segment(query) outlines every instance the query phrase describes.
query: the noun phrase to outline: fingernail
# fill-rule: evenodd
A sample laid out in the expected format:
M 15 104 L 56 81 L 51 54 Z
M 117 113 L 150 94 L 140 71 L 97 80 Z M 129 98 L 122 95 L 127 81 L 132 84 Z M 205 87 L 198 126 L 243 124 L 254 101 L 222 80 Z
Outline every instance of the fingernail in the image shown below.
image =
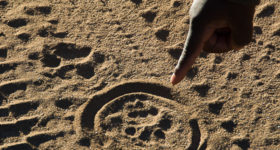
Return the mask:
M 173 73 L 170 79 L 170 82 L 173 84 L 171 85 L 175 85 L 175 81 L 176 75 Z

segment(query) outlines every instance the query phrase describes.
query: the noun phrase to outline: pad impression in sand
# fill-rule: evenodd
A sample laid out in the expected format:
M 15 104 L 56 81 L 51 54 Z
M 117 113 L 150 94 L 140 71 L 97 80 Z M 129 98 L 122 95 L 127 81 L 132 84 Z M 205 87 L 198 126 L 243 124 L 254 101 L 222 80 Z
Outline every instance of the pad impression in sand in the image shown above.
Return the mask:
M 172 100 L 172 93 L 170 88 L 155 82 L 145 82 L 137 80 L 139 81 L 135 81 L 125 82 L 101 91 L 95 95 L 78 110 L 75 119 L 76 130 L 82 137 L 98 137 L 102 139 L 99 143 L 100 147 L 105 148 L 123 148 L 128 147 L 139 148 L 143 146 L 151 148 L 179 148 L 190 149 L 199 147 L 200 137 L 201 137 L 197 121 L 193 119 L 190 119 L 190 114 L 187 107 Z

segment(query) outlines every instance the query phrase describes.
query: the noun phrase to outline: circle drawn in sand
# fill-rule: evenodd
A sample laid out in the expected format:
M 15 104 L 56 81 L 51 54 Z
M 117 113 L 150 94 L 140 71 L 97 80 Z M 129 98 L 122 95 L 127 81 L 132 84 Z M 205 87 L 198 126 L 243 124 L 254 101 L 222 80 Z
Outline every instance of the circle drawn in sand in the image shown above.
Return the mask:
M 75 122 L 77 132 L 82 136 L 93 135 L 95 138 L 97 135 L 103 139 L 100 145 L 104 148 L 130 147 L 137 148 L 145 147 L 154 148 L 174 148 L 195 149 L 199 147 L 201 134 L 197 121 L 193 119 L 191 119 L 187 107 L 172 100 L 172 94 L 171 89 L 158 83 L 154 82 L 133 81 L 119 84 L 108 89 L 103 90 L 95 95 L 78 110 L 76 115 Z
M 128 142 L 131 147 L 140 143 L 146 146 L 151 147 L 174 147 L 179 146 L 185 148 L 189 146 L 191 142 L 187 135 L 190 135 L 191 131 L 188 121 L 189 117 L 185 111 L 181 107 L 169 100 L 156 96 L 150 94 L 142 93 L 133 93 L 131 94 L 124 95 L 113 100 L 107 104 L 103 106 L 101 110 L 96 114 L 95 119 L 94 130 L 100 133 L 104 133 L 106 137 L 117 139 L 121 139 L 118 144 L 119 145 L 127 146 Z

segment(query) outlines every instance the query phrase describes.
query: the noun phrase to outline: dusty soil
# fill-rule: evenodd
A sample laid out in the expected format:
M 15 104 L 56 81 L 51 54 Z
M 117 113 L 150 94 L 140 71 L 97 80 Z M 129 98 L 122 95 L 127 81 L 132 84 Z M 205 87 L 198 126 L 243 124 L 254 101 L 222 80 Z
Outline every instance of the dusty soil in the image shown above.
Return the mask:
M 214 54 L 202 53 L 182 83 L 175 86 L 170 86 L 169 79 L 180 55 L 189 25 L 188 11 L 192 2 L 181 0 L 103 0 L 80 1 L 69 0 L 0 0 L 0 149 L 186 149 L 233 150 L 244 149 L 263 149 L 276 150 L 280 148 L 280 3 L 276 0 L 262 0 L 261 4 L 257 7 L 254 22 L 254 38 L 251 44 L 239 51 L 233 51 L 222 54 Z

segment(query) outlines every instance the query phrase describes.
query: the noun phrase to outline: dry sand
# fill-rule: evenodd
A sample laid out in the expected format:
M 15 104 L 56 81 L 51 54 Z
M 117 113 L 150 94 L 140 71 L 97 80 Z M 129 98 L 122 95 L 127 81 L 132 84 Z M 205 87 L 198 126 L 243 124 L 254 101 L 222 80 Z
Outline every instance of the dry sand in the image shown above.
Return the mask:
M 262 0 L 261 4 L 257 7 L 254 22 L 254 38 L 251 44 L 239 51 L 233 51 L 223 54 L 201 54 L 192 69 L 181 83 L 173 87 L 168 82 L 181 51 L 188 31 L 189 22 L 188 11 L 192 2 L 181 0 L 91 0 L 86 1 L 66 0 L 0 0 L 0 149 L 185 149 L 218 150 L 261 149 L 276 150 L 280 148 L 280 3 L 276 0 Z

